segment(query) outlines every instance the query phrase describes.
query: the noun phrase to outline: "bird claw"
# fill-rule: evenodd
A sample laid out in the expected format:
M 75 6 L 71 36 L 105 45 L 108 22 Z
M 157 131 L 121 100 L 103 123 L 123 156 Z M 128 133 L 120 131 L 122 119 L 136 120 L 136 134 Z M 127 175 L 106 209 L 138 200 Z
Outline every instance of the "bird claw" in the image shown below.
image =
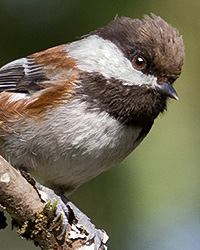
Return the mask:
M 37 188 L 43 201 L 47 202 L 47 206 L 51 206 L 51 211 L 55 211 L 53 221 L 57 223 L 61 222 L 61 226 L 56 234 L 57 241 L 61 246 L 64 242 L 66 237 L 66 232 L 68 240 L 72 243 L 78 240 L 83 240 L 85 243 L 86 249 L 99 250 L 105 250 L 108 248 L 104 245 L 107 242 L 108 238 L 107 234 L 102 230 L 96 229 L 94 225 L 87 216 L 83 213 L 70 201 L 66 200 L 66 205 L 63 201 L 60 196 L 56 195 L 54 191 L 44 186 L 37 182 L 36 185 Z
M 98 250 L 103 249 L 101 250 L 106 250 L 107 248 L 104 244 L 106 243 L 109 237 L 108 236 L 105 231 L 98 229 L 96 229 L 94 224 L 92 224 L 89 218 L 82 212 L 70 201 L 67 204 L 67 205 L 69 209 L 73 215 L 76 222 L 74 224 L 76 228 L 76 234 L 74 234 L 74 236 L 70 237 L 73 239 L 83 236 L 86 238 L 87 246 L 91 246 L 92 247 L 91 249 Z M 92 244 L 94 244 L 93 248 L 92 246 Z

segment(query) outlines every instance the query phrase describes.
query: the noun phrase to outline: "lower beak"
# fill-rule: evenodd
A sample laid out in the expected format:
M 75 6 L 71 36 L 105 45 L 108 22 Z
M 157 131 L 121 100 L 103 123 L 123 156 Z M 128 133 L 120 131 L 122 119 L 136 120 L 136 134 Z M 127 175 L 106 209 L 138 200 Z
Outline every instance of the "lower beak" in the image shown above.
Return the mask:
M 179 99 L 177 94 L 175 90 L 171 84 L 170 83 L 166 83 L 162 85 L 157 85 L 156 87 L 159 93 L 160 93 L 176 100 L 178 100 Z

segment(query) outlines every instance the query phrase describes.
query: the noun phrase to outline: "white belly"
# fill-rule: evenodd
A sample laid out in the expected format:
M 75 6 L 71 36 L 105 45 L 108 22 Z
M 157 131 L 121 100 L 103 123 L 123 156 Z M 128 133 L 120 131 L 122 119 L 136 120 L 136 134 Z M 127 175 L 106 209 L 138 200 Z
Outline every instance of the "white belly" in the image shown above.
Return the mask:
M 112 118 L 105 112 L 92 112 L 86 111 L 86 104 L 75 101 L 73 104 L 60 107 L 48 114 L 49 119 L 45 121 L 37 122 L 34 127 L 32 120 L 22 126 L 20 131 L 8 138 L 9 142 L 5 148 L 7 158 L 15 165 L 24 165 L 33 175 L 37 180 L 50 185 L 64 185 L 72 188 L 75 188 L 91 179 L 102 172 L 108 169 L 125 158 L 139 143 L 137 139 L 141 131 L 139 128 L 127 127 L 122 126 L 119 122 Z

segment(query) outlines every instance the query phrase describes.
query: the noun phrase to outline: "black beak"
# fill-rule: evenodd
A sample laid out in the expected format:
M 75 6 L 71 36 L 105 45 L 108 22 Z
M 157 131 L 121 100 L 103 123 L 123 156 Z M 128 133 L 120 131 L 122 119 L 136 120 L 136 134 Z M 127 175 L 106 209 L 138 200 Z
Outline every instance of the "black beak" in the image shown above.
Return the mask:
M 166 83 L 162 85 L 157 86 L 159 85 L 156 86 L 156 87 L 159 93 L 160 93 L 176 100 L 179 100 L 178 96 L 175 90 L 171 84 L 170 83 Z

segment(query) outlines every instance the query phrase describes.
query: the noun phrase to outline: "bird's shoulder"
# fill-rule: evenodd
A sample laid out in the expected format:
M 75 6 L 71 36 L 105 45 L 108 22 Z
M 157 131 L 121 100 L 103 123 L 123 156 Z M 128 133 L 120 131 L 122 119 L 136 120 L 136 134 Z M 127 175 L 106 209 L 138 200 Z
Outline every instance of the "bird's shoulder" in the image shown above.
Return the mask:
M 77 75 L 78 71 L 76 67 L 76 61 L 68 56 L 66 49 L 67 45 L 61 45 L 39 52 L 33 54 L 13 61 L 0 68 L 0 92 L 6 91 L 9 92 L 15 92 L 28 93 L 30 94 L 45 88 L 51 84 L 49 83 L 59 83 L 59 81 L 66 81 L 71 79 L 71 77 Z
M 3 121 L 13 119 L 18 116 L 25 113 L 32 116 L 38 117 L 42 114 L 49 108 L 53 108 L 70 100 L 75 90 L 76 83 L 79 77 L 79 71 L 76 67 L 76 61 L 68 56 L 66 49 L 67 45 L 60 45 L 28 56 L 20 59 L 15 60 L 0 68 L 0 119 Z

